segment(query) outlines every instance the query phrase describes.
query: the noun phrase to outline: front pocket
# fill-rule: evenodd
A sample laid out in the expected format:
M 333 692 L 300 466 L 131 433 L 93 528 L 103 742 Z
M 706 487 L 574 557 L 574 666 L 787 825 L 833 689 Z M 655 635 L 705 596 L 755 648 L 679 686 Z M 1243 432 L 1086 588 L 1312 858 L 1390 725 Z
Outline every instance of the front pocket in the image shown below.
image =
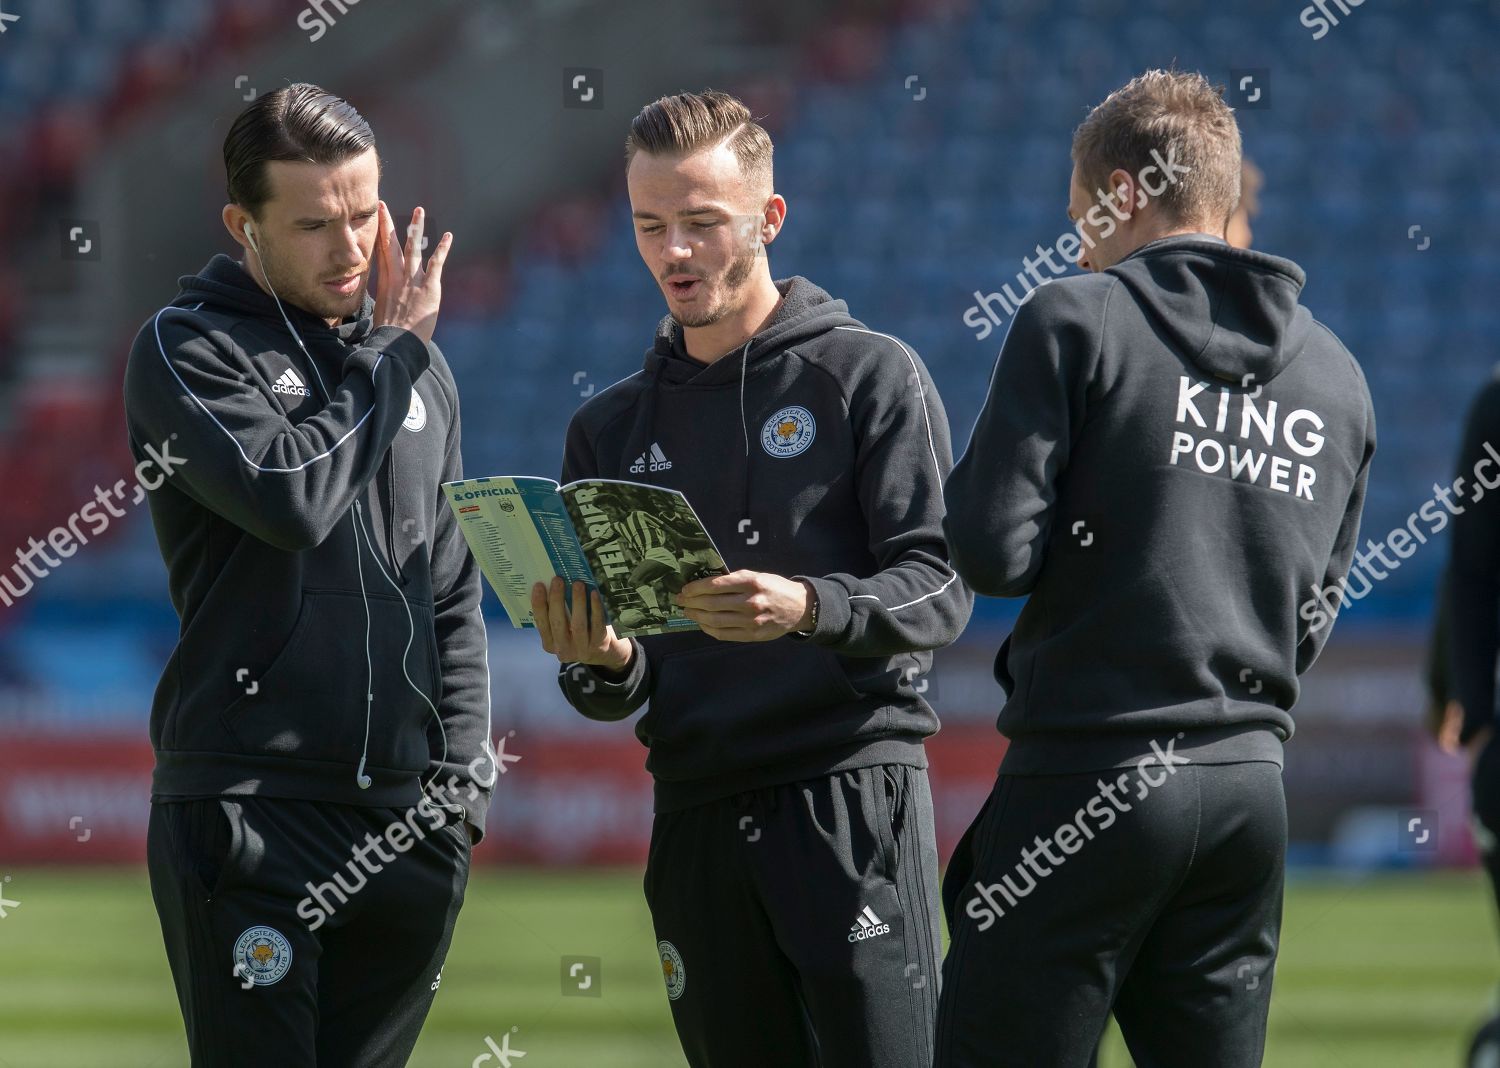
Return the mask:
M 244 753 L 355 764 L 366 751 L 366 692 L 374 695 L 369 703 L 368 766 L 419 772 L 426 769 L 429 757 L 425 724 L 430 715 L 427 700 L 435 705 L 440 696 L 431 633 L 433 629 L 431 607 L 419 602 L 410 603 L 410 615 L 399 596 L 340 591 L 305 591 L 297 622 L 284 648 L 255 684 L 254 692 L 242 695 L 224 710 L 224 722 Z M 366 603 L 369 611 L 368 668 L 366 658 Z
M 882 766 L 876 770 L 879 778 L 876 788 L 880 790 L 883 803 L 884 825 L 887 841 L 887 871 L 893 881 L 896 877 L 900 859 L 899 835 L 904 816 L 904 797 L 898 771 L 890 766 Z
M 205 900 L 212 900 L 224 888 L 235 857 L 238 837 L 227 802 L 221 798 L 204 798 L 170 803 L 177 806 L 175 813 L 181 822 L 178 831 L 182 839 L 180 847 L 184 863 Z
M 714 642 L 664 656 L 652 668 L 655 680 L 647 714 L 639 727 L 652 751 L 651 769 L 673 779 L 681 775 L 672 765 L 685 753 L 697 767 L 688 774 L 702 774 L 704 761 L 716 771 L 754 767 L 784 758 L 789 746 L 805 752 L 847 744 L 857 737 L 865 723 L 882 717 L 859 709 L 864 698 L 849 682 L 833 653 L 820 646 L 781 638 L 770 642 Z M 851 709 L 851 715 L 821 715 L 837 706 Z

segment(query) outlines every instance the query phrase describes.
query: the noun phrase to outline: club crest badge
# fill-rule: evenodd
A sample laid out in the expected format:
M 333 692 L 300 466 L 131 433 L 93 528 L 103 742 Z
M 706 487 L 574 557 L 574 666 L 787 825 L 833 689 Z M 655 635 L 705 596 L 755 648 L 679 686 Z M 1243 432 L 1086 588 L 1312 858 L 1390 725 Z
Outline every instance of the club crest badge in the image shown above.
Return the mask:
M 413 386 L 408 413 L 403 422 L 403 426 L 407 431 L 418 432 L 425 427 L 427 420 L 425 405 L 417 389 Z
M 816 425 L 813 416 L 805 407 L 794 405 L 782 408 L 770 417 L 763 426 L 761 434 L 761 443 L 767 454 L 779 458 L 788 458 L 801 454 L 812 444 L 816 433 Z
M 246 930 L 236 942 L 233 953 L 234 974 L 244 982 L 257 986 L 270 986 L 286 975 L 291 965 L 293 953 L 290 943 L 279 931 L 267 926 L 255 926 Z
M 686 976 L 682 958 L 676 947 L 668 941 L 659 941 L 658 948 L 669 999 L 674 1001 L 680 998 L 685 988 Z

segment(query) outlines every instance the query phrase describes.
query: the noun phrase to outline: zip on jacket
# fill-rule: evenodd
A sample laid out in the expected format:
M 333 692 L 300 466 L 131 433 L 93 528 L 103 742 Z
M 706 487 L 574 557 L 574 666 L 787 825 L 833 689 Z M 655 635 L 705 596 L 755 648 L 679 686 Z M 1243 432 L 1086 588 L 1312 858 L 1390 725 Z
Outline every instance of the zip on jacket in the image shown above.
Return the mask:
M 184 276 L 178 298 L 146 320 L 132 347 L 125 372 L 125 402 L 131 449 L 139 457 L 147 445 L 168 439 L 187 462 L 148 499 L 181 631 L 152 702 L 153 797 L 255 794 L 382 806 L 415 804 L 426 782 L 444 790 L 481 832 L 495 775 L 489 740 L 488 669 L 478 570 L 439 491 L 441 482 L 462 477 L 458 399 L 451 373 L 437 347 L 396 326 L 373 328 L 370 296 L 358 316 L 335 327 L 292 305 L 281 311 L 232 258 L 219 255 L 197 276 Z

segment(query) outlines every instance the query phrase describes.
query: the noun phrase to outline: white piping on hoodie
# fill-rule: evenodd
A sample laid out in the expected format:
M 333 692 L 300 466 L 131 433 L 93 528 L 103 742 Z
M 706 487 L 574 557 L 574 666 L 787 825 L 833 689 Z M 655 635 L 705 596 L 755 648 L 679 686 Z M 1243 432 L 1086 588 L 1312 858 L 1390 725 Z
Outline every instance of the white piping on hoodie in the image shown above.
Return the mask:
M 929 452 L 938 481 L 940 499 L 942 491 L 942 474 L 936 455 L 931 429 L 930 419 L 925 399 L 925 389 L 914 357 L 903 342 L 891 335 L 858 327 L 839 325 L 833 329 L 866 333 L 886 338 L 899 346 L 911 365 L 916 381 L 922 408 Z M 919 604 L 926 600 L 941 594 L 958 579 L 957 575 L 949 566 L 950 578 L 936 589 L 920 597 L 905 603 L 888 607 L 887 611 L 893 612 Z M 851 594 L 848 600 L 871 599 L 881 603 L 877 594 Z
M 181 310 L 172 305 L 159 310 L 153 320 L 153 327 L 159 350 L 166 366 L 183 390 L 204 412 L 232 442 L 246 465 L 263 473 L 298 473 L 314 463 L 330 456 L 362 427 L 374 410 L 373 404 L 353 427 L 328 449 L 294 467 L 269 467 L 258 464 L 248 457 L 240 443 L 184 381 L 173 366 L 165 350 L 160 334 L 160 318 L 167 310 Z M 328 393 L 315 361 L 311 358 L 296 331 L 292 330 L 292 334 L 302 348 L 323 390 L 325 402 L 331 402 L 331 397 Z M 371 373 L 372 382 L 384 357 L 383 352 L 377 358 Z M 204 306 L 201 302 L 190 309 L 195 311 Z

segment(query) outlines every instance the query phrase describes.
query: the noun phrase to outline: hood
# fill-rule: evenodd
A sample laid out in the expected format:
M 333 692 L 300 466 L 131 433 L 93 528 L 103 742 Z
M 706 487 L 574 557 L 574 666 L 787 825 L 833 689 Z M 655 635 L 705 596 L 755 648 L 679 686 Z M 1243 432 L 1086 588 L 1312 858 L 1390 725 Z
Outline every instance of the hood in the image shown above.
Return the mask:
M 1243 386 L 1253 382 L 1268 383 L 1302 354 L 1313 325 L 1311 314 L 1298 301 L 1306 276 L 1293 261 L 1249 250 L 1237 249 L 1206 233 L 1165 238 L 1141 247 L 1107 271 L 1126 285 L 1166 342 L 1213 378 Z
M 233 311 L 247 318 L 263 319 L 284 330 L 283 311 L 301 337 L 332 334 L 345 343 L 357 345 L 373 330 L 374 299 L 367 289 L 358 314 L 341 322 L 337 327 L 330 327 L 324 319 L 282 300 L 278 309 L 277 301 L 264 291 L 237 261 L 225 254 L 216 254 L 197 275 L 181 275 L 178 280 L 180 291 L 171 304 L 176 307 L 189 307 L 201 303 Z
M 745 384 L 749 365 L 774 357 L 799 342 L 822 335 L 840 325 L 863 326 L 848 313 L 846 302 L 836 299 L 801 275 L 773 282 L 784 299 L 765 328 L 745 342 L 736 355 L 725 355 L 708 365 L 688 356 L 684 347 L 681 326 L 670 314 L 658 323 L 653 347 L 647 351 L 643 368 L 650 381 L 645 392 L 645 412 L 641 435 L 630 442 L 627 453 L 644 452 L 655 440 L 658 390 L 688 385 L 696 387 L 738 382 L 740 417 L 743 447 L 738 490 L 742 518 L 750 518 L 750 437 L 744 404 Z M 649 473 L 642 473 L 642 481 L 652 482 Z

